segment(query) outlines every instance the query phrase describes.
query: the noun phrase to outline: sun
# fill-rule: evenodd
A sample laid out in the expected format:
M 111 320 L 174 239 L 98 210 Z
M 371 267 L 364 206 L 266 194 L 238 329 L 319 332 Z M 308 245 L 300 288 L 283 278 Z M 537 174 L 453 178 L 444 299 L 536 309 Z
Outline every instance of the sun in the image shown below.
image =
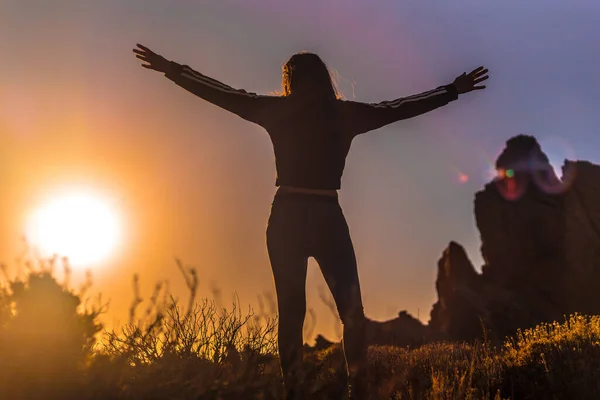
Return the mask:
M 107 198 L 90 191 L 74 191 L 50 197 L 32 212 L 26 226 L 26 237 L 29 243 L 45 257 L 55 255 L 67 257 L 73 266 L 83 266 L 88 267 L 108 260 L 114 254 L 121 243 L 123 232 L 121 219 L 116 209 Z

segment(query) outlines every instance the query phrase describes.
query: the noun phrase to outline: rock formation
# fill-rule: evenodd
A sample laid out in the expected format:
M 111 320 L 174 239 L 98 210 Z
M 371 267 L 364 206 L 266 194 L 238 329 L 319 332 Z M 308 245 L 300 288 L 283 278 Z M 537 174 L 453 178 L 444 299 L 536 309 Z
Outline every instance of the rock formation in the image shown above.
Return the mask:
M 368 343 L 374 345 L 417 346 L 426 342 L 445 340 L 471 340 L 484 337 L 496 343 L 500 343 L 519 328 L 524 329 L 543 322 L 560 321 L 570 313 L 600 314 L 600 193 L 600 167 L 585 161 L 565 161 L 561 179 L 558 178 L 536 139 L 531 136 L 520 135 L 507 140 L 505 149 L 495 162 L 498 176 L 475 195 L 474 210 L 482 244 L 481 249 L 484 261 L 481 274 L 476 271 L 462 246 L 454 242 L 449 244 L 438 263 L 436 286 L 438 300 L 433 306 L 428 326 L 402 311 L 396 319 L 383 322 L 367 320 Z
M 526 328 L 543 321 L 563 320 L 564 315 L 575 312 L 600 314 L 600 299 L 596 294 L 600 281 L 600 167 L 587 162 L 565 161 L 562 180 L 557 178 L 535 137 L 520 135 L 507 141 L 506 148 L 497 161 L 498 177 L 475 196 L 475 215 L 482 242 L 481 251 L 485 262 L 480 275 L 476 272 L 462 247 L 451 242 L 439 262 L 437 283 L 438 302 L 433 306 L 429 328 L 433 337 L 455 340 L 467 340 L 482 336 L 485 331 L 489 338 L 499 340 L 521 328 Z
M 405 311 L 401 311 L 395 319 L 382 322 L 367 319 L 367 342 L 371 345 L 392 345 L 401 347 L 410 346 L 417 346 L 425 343 L 429 340 L 427 327 L 417 319 L 413 317 Z
M 417 319 L 413 317 L 405 311 L 401 311 L 396 318 L 383 322 L 377 321 L 367 318 L 366 325 L 366 333 L 368 345 L 391 345 L 401 347 L 409 346 L 414 347 L 421 345 L 430 341 L 427 326 Z M 326 349 L 335 343 L 330 341 L 321 335 L 317 335 L 314 346 L 304 344 L 304 352 L 309 353 Z

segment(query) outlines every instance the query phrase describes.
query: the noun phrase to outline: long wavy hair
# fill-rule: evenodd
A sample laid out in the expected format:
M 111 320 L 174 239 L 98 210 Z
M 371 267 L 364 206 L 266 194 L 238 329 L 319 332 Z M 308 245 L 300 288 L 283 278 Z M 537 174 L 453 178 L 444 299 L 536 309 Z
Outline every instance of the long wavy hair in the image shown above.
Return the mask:
M 283 65 L 282 82 L 283 96 L 297 96 L 314 98 L 335 100 L 340 98 L 339 94 L 336 88 L 330 72 L 327 66 L 319 56 L 313 53 L 303 51 L 294 55 Z

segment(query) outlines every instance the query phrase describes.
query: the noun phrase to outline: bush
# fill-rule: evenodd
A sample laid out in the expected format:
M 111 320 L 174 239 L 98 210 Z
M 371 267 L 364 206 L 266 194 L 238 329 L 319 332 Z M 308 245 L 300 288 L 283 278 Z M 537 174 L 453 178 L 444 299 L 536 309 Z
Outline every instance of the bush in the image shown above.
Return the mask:
M 141 303 L 136 279 L 129 323 L 117 330 L 106 331 L 98 338 L 101 327 L 97 319 L 106 308 L 100 303 L 93 308 L 81 301 L 86 290 L 76 293 L 56 281 L 49 270 L 33 271 L 23 280 L 9 280 L 0 290 L 0 399 L 55 398 L 104 399 L 281 399 L 283 395 L 279 366 L 276 354 L 276 319 L 261 313 L 243 312 L 236 298 L 230 308 L 220 307 L 218 301 L 206 299 L 196 300 L 197 275 L 192 271 L 181 268 L 191 293 L 185 307 L 171 297 L 163 285 L 157 285 L 144 311 L 138 316 Z M 369 349 L 369 369 L 374 398 L 389 399 L 600 399 L 600 317 L 574 314 L 561 323 L 550 323 L 520 332 L 498 349 L 486 343 L 435 343 L 412 349 L 387 346 L 374 346 Z M 328 348 L 307 353 L 305 359 L 305 385 L 313 399 L 344 399 L 346 380 L 343 355 L 339 343 Z
M 103 382 L 103 389 L 127 398 L 152 399 L 176 398 L 189 399 L 246 396 L 268 387 L 271 381 L 278 371 L 278 363 L 274 355 L 276 351 L 275 320 L 262 321 L 250 312 L 243 314 L 235 300 L 231 309 L 218 308 L 213 301 L 205 299 L 186 312 L 171 298 L 164 311 L 160 311 L 142 324 L 128 324 L 119 332 L 107 332 L 90 371 Z M 106 366 L 118 367 L 119 374 L 104 375 Z
M 541 324 L 535 328 L 520 332 L 512 339 L 506 342 L 504 352 L 505 375 L 504 392 L 516 398 L 547 399 L 571 398 L 584 399 L 600 399 L 600 316 L 586 316 L 575 314 L 562 323 Z
M 101 329 L 101 325 L 96 321 L 101 309 L 82 309 L 80 298 L 57 282 L 49 272 L 37 272 L 29 275 L 25 281 L 15 280 L 0 291 L 0 305 L 1 309 L 0 340 L 0 398 L 19 398 L 24 392 L 33 397 L 51 392 L 65 396 L 69 393 L 80 391 L 84 382 L 84 375 L 95 341 L 95 336 Z

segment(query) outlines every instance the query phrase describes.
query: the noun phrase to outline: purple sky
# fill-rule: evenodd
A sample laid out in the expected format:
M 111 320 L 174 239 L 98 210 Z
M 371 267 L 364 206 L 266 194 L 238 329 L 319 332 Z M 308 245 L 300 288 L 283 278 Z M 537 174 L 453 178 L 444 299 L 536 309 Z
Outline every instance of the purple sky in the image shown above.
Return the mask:
M 243 303 L 252 303 L 258 293 L 274 290 L 263 236 L 274 190 L 275 173 L 271 143 L 263 130 L 188 94 L 157 73 L 142 69 L 130 52 L 136 42 L 235 87 L 264 93 L 280 89 L 281 66 L 291 54 L 304 49 L 316 52 L 339 74 L 338 85 L 346 97 L 362 101 L 382 101 L 416 93 L 450 82 L 458 75 L 482 64 L 491 70 L 487 91 L 466 95 L 448 106 L 412 120 L 400 122 L 356 139 L 349 155 L 340 197 L 355 243 L 367 315 L 380 320 L 390 318 L 403 308 L 426 321 L 435 298 L 434 284 L 438 259 L 450 239 L 464 244 L 478 269 L 481 263 L 478 233 L 474 224 L 472 197 L 488 179 L 490 166 L 508 138 L 520 132 L 536 135 L 553 162 L 559 165 L 564 157 L 599 161 L 600 4 L 594 1 L 537 1 L 484 2 L 305 0 L 296 2 L 268 0 L 161 1 L 153 0 L 54 1 L 4 0 L 0 3 L 0 51 L 3 56 L 0 79 L 0 182 L 4 190 L 0 203 L 0 258 L 10 264 L 18 250 L 21 220 L 35 196 L 56 185 L 76 181 L 111 190 L 121 201 L 132 230 L 120 259 L 95 271 L 96 289 L 113 298 L 112 318 L 121 318 L 130 298 L 130 276 L 140 272 L 146 296 L 156 280 L 171 279 L 174 291 L 183 289 L 173 258 L 174 254 L 201 271 L 201 295 L 208 295 L 211 282 L 217 282 L 226 296 L 237 290 Z M 325 284 L 312 261 L 307 282 L 309 307 L 316 307 L 320 330 L 334 337 L 332 316 L 320 304 L 317 288 Z M 468 183 L 459 183 L 460 174 L 469 175 Z

